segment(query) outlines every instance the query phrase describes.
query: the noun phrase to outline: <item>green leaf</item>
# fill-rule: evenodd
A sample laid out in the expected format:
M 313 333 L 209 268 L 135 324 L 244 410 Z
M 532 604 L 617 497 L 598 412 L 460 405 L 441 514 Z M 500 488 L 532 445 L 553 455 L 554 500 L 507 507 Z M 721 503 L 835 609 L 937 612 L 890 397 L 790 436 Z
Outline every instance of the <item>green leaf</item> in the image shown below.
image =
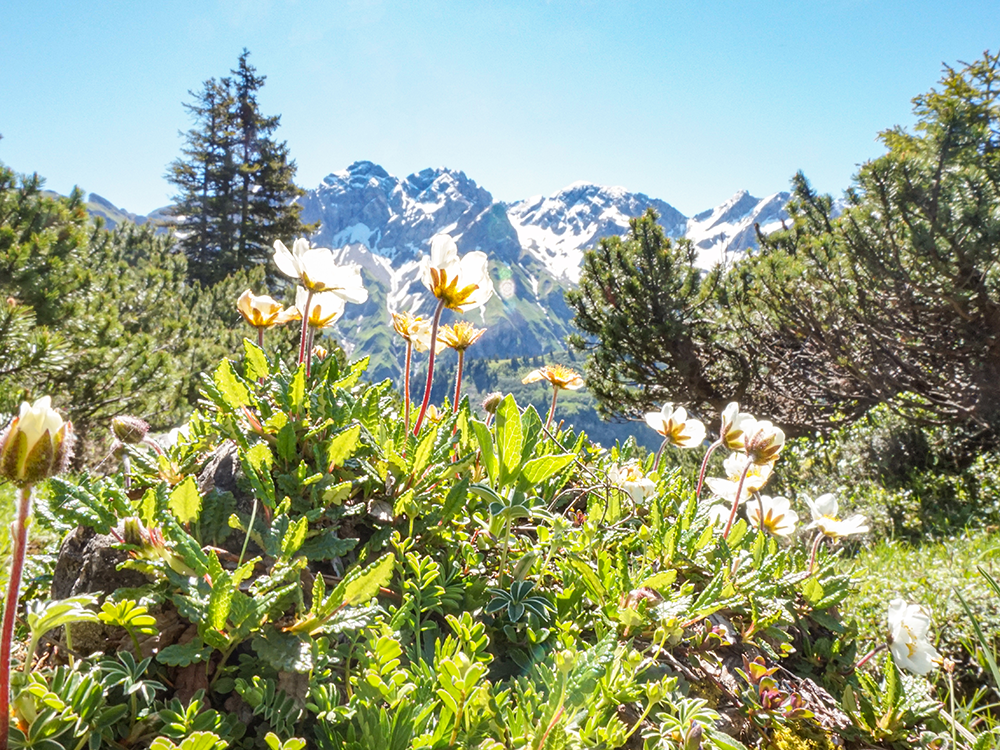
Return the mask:
M 475 419 L 472 423 L 482 457 L 483 463 L 489 477 L 494 483 L 498 482 L 498 465 L 492 433 L 487 425 Z
M 299 366 L 290 384 L 288 394 L 290 411 L 295 414 L 300 414 L 305 404 L 305 363 L 299 364 Z
M 414 477 L 421 477 L 429 462 L 438 433 L 438 427 L 433 425 L 426 431 L 413 455 L 413 462 L 411 472 Z
M 341 465 L 356 452 L 359 443 L 361 427 L 359 424 L 355 424 L 337 435 L 332 439 L 327 449 L 327 459 L 328 471 L 332 472 L 334 468 Z
M 290 672 L 307 673 L 313 668 L 312 647 L 310 640 L 302 638 L 293 633 L 283 632 L 268 624 L 252 641 L 252 647 L 256 656 L 279 672 Z
M 332 384 L 331 388 L 335 390 L 338 389 L 349 390 L 357 384 L 361 376 L 367 369 L 370 358 L 367 356 L 350 365 L 350 372 L 344 377 Z
M 279 430 L 277 438 L 277 453 L 284 461 L 289 462 L 294 461 L 297 456 L 297 437 L 294 423 L 288 422 Z
M 393 554 L 387 553 L 375 563 L 361 570 L 356 569 L 350 572 L 339 585 L 332 596 L 335 600 L 339 599 L 341 606 L 355 606 L 364 604 L 377 595 L 381 587 L 387 584 L 391 579 L 394 570 L 395 560 Z
M 496 425 L 497 445 L 499 453 L 499 478 L 498 485 L 503 486 L 511 482 L 517 475 L 522 455 L 523 439 L 521 417 L 516 403 L 512 395 L 508 394 L 503 400 L 496 411 Z
M 532 484 L 543 482 L 561 471 L 575 460 L 575 454 L 569 453 L 543 456 L 526 461 L 521 471 L 521 476 Z
M 237 410 L 250 403 L 249 393 L 234 371 L 230 360 L 225 358 L 213 374 L 213 382 L 217 387 L 226 405 L 232 409 Z
M 648 587 L 660 592 L 667 590 L 677 577 L 677 569 L 669 569 L 655 574 L 647 578 L 642 582 L 642 586 Z
M 157 661 L 167 666 L 187 667 L 191 664 L 207 661 L 215 649 L 205 645 L 201 638 L 196 638 L 184 644 L 175 644 L 162 649 L 156 656 Z
M 245 355 L 245 362 L 246 378 L 255 380 L 267 378 L 269 374 L 269 366 L 264 352 L 254 343 L 248 339 L 244 338 L 243 343 Z
M 187 524 L 197 521 L 201 511 L 202 499 L 194 476 L 189 475 L 170 494 L 168 506 L 180 523 Z
M 301 548 L 305 539 L 308 528 L 308 518 L 304 516 L 294 522 L 290 523 L 281 543 L 282 553 L 282 558 L 289 559 Z

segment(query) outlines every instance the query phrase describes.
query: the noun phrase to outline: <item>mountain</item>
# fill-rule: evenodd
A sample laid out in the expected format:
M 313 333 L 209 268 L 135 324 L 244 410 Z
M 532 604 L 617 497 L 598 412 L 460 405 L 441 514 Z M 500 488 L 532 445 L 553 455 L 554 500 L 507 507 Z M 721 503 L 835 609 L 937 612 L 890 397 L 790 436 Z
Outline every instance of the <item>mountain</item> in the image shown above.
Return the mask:
M 697 264 L 706 269 L 721 261 L 730 261 L 757 246 L 756 225 L 765 233 L 780 227 L 787 216 L 783 208 L 790 195 L 779 192 L 760 199 L 742 191 L 715 208 L 687 217 L 665 201 L 616 187 L 577 182 L 549 196 L 537 196 L 508 204 L 500 202 L 460 170 L 429 168 L 400 179 L 371 161 L 359 161 L 329 176 L 299 199 L 303 222 L 319 226 L 310 239 L 315 245 L 333 248 L 341 261 L 361 265 L 370 297 L 363 305 L 350 305 L 333 333 L 354 356 L 371 356 L 370 374 L 375 378 L 400 378 L 405 346 L 391 328 L 390 312 L 407 311 L 430 316 L 435 302 L 419 279 L 419 261 L 428 251 L 430 238 L 441 231 L 454 237 L 461 254 L 480 249 L 489 255 L 491 273 L 497 293 L 482 310 L 472 311 L 465 316 L 488 331 L 468 353 L 469 359 L 508 363 L 471 369 L 466 388 L 473 399 L 494 387 L 509 391 L 520 384 L 513 374 L 548 361 L 573 361 L 563 342 L 572 328 L 572 316 L 563 294 L 579 280 L 583 253 L 604 237 L 627 233 L 630 219 L 653 207 L 668 237 L 690 239 L 698 249 Z M 149 217 L 134 216 L 92 193 L 88 208 L 108 222 L 160 220 L 166 208 Z M 435 378 L 435 399 L 442 399 L 450 387 L 448 373 L 456 361 L 453 351 L 441 354 L 441 376 Z M 607 441 L 624 434 L 609 427 L 607 436 L 594 433 L 601 428 L 587 425 L 593 437 Z M 539 409 L 548 397 L 539 390 Z M 447 310 L 442 322 L 450 322 L 454 316 Z M 413 383 L 423 382 L 418 372 Z

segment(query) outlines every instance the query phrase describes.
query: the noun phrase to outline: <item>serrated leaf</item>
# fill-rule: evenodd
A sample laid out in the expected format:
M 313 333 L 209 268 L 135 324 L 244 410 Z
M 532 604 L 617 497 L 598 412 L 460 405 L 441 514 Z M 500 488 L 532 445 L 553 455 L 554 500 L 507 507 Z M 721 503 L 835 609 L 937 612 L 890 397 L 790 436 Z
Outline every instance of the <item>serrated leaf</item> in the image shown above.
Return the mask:
M 422 437 L 413 455 L 413 462 L 411 472 L 414 477 L 418 477 L 422 476 L 429 462 L 438 432 L 438 425 L 432 425 Z
M 395 560 L 392 554 L 387 553 L 376 562 L 361 570 L 353 571 L 346 576 L 332 596 L 340 602 L 340 606 L 355 606 L 364 604 L 377 595 L 381 587 L 387 584 L 391 579 L 395 564 Z
M 661 592 L 667 590 L 677 577 L 677 570 L 669 569 L 655 574 L 645 579 L 641 585 Z
M 214 649 L 208 646 L 199 638 L 196 638 L 184 644 L 175 644 L 162 649 L 156 656 L 157 661 L 167 666 L 185 667 L 191 664 L 207 661 L 211 656 Z
M 181 524 L 189 524 L 197 521 L 201 511 L 202 499 L 194 476 L 189 475 L 171 492 L 168 502 L 168 507 Z
M 575 460 L 576 456 L 572 454 L 558 454 L 544 456 L 526 461 L 521 470 L 521 476 L 532 484 L 543 482 L 561 471 Z
M 280 458 L 287 462 L 293 461 L 297 456 L 297 438 L 294 423 L 287 423 L 278 431 L 277 442 L 277 452 Z
M 344 556 L 356 547 L 359 540 L 355 538 L 340 539 L 334 529 L 305 540 L 298 553 L 312 561 L 330 560 Z
M 280 672 L 290 672 L 307 673 L 313 668 L 312 648 L 311 643 L 293 633 L 280 631 L 269 625 L 253 638 L 252 647 L 256 656 Z
M 240 380 L 233 369 L 231 361 L 226 357 L 220 364 L 213 374 L 213 381 L 226 405 L 235 411 L 241 407 L 250 404 L 250 397 L 247 389 Z
M 495 415 L 496 421 L 496 440 L 499 456 L 499 476 L 498 485 L 503 486 L 511 482 L 517 475 L 522 455 L 523 440 L 521 416 L 516 403 L 512 395 L 508 394 L 500 404 Z
M 483 464 L 491 480 L 495 483 L 498 481 L 498 466 L 492 433 L 487 425 L 479 421 L 475 420 L 472 422 L 473 430 L 476 436 L 482 458 Z
M 282 539 L 281 545 L 283 558 L 289 559 L 302 547 L 308 528 L 308 519 L 304 516 L 289 524 L 289 526 Z
M 361 425 L 355 424 L 335 436 L 330 442 L 327 449 L 327 459 L 328 471 L 332 472 L 334 468 L 341 465 L 356 452 L 360 438 Z
M 332 386 L 333 389 L 338 389 L 349 390 L 357 384 L 361 376 L 367 369 L 370 358 L 366 356 L 350 365 L 350 371 L 347 375 L 335 382 Z
M 293 377 L 288 389 L 288 395 L 290 410 L 293 414 L 301 414 L 305 403 L 305 363 L 300 364 Z
M 243 342 L 245 357 L 245 362 L 246 378 L 255 380 L 267 378 L 269 374 L 269 367 L 266 356 L 261 348 L 245 337 Z

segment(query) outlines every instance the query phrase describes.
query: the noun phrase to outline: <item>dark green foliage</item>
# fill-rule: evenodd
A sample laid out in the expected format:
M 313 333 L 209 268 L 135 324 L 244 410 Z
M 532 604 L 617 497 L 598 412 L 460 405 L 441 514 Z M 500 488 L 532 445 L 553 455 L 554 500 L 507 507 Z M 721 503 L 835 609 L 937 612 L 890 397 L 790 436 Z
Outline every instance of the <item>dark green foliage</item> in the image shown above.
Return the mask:
M 169 236 L 157 235 L 151 227 L 124 223 L 109 232 L 91 221 L 76 190 L 68 199 L 43 193 L 38 176 L 21 178 L 0 165 L 0 352 L 0 416 L 12 413 L 22 399 L 49 394 L 73 424 L 80 441 L 76 455 L 79 462 L 103 459 L 108 437 L 104 430 L 112 416 L 126 413 L 140 415 L 158 431 L 177 424 L 196 398 L 199 372 L 211 368 L 222 354 L 236 349 L 246 329 L 219 321 L 236 324 L 235 300 L 245 288 L 262 284 L 263 268 L 242 271 L 209 288 L 188 284 L 186 260 Z M 284 350 L 284 331 L 272 331 L 267 342 Z
M 748 339 L 758 342 L 761 352 L 761 385 L 777 404 L 786 403 L 779 416 L 791 422 L 819 425 L 831 419 L 854 419 L 875 403 L 890 400 L 912 420 L 923 422 L 973 423 L 995 443 L 1000 415 L 1000 220 L 995 208 L 1000 201 L 1000 56 L 988 55 L 959 69 L 947 68 L 940 87 L 914 99 L 917 123 L 912 133 L 898 127 L 880 134 L 888 153 L 863 165 L 846 197 L 848 207 L 835 219 L 830 198 L 814 194 L 802 174 L 795 178 L 791 228 L 762 240 L 762 253 L 735 269 L 732 277 Z
M 706 276 L 694 267 L 695 249 L 688 241 L 671 242 L 656 221 L 657 215 L 650 209 L 644 216 L 631 220 L 628 236 L 602 239 L 597 247 L 585 253 L 579 288 L 567 293 L 566 299 L 575 316 L 575 324 L 583 333 L 569 337 L 572 347 L 590 353 L 585 370 L 588 388 L 596 396 L 602 416 L 635 417 L 659 402 L 682 400 L 693 405 L 720 404 L 726 399 L 739 398 L 743 395 L 743 354 L 723 347 L 725 333 L 712 302 L 718 279 L 716 271 Z
M 276 238 L 288 243 L 308 230 L 299 220 L 300 207 L 292 201 L 303 193 L 293 182 L 296 169 L 286 144 L 273 139 L 281 116 L 263 116 L 256 97 L 265 80 L 248 61 L 249 52 L 244 50 L 230 77 L 208 79 L 200 92 L 189 92 L 195 101 L 185 106 L 196 125 L 186 133 L 182 156 L 169 165 L 167 179 L 177 187 L 174 213 L 180 217 L 179 241 L 189 261 L 188 276 L 210 286 L 245 267 L 266 261 Z

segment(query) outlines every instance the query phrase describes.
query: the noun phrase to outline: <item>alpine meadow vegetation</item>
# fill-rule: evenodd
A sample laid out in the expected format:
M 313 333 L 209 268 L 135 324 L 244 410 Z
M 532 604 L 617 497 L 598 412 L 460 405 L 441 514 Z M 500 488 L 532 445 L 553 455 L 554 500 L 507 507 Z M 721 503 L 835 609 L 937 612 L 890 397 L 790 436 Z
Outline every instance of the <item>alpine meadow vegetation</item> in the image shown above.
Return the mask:
M 591 355 L 581 375 L 574 360 L 514 363 L 518 392 L 468 396 L 480 368 L 464 356 L 484 335 L 471 316 L 495 297 L 489 257 L 438 233 L 415 265 L 434 313 L 384 309 L 386 341 L 397 335 L 406 351 L 402 382 L 369 377 L 370 352 L 338 347 L 336 335 L 350 305 L 372 304 L 361 268 L 301 236 L 295 211 L 275 225 L 247 201 L 218 215 L 249 222 L 223 245 L 192 246 L 199 231 L 218 240 L 216 220 L 187 208 L 179 233 L 125 225 L 110 231 L 86 218 L 79 191 L 64 199 L 43 193 L 39 179 L 0 171 L 0 517 L 10 522 L 0 644 L 0 749 L 88 750 L 407 750 L 828 750 L 985 749 L 1000 746 L 998 646 L 1000 478 L 989 372 L 997 263 L 990 226 L 992 147 L 976 150 L 967 138 L 994 138 L 993 76 L 1000 57 L 946 72 L 943 91 L 918 98 L 919 134 L 886 133 L 887 156 L 863 167 L 842 215 L 800 183 L 791 225 L 734 268 L 699 272 L 690 243 L 669 241 L 651 213 L 633 220 L 628 236 L 603 240 L 587 255 L 579 289 L 568 296 L 581 331 L 573 344 Z M 566 418 L 583 388 L 595 394 L 605 415 L 632 415 L 648 431 L 653 451 L 630 440 L 603 447 Z M 262 84 L 243 54 L 236 78 L 209 82 L 191 110 L 199 118 L 230 117 Z M 870 304 L 837 316 L 897 260 L 904 270 L 881 279 L 908 306 L 898 319 Z M 908 179 L 920 201 L 938 195 L 934 217 L 877 200 L 905 200 Z M 846 354 L 823 324 L 863 327 Z M 191 132 L 187 149 L 233 134 L 221 119 L 218 131 Z M 459 354 L 453 378 L 434 361 L 448 347 Z M 246 186 L 258 172 L 248 160 L 229 177 Z M 287 148 L 269 144 L 291 185 Z M 538 410 L 520 397 L 530 389 L 546 395 Z M 444 309 L 469 317 L 442 324 Z

